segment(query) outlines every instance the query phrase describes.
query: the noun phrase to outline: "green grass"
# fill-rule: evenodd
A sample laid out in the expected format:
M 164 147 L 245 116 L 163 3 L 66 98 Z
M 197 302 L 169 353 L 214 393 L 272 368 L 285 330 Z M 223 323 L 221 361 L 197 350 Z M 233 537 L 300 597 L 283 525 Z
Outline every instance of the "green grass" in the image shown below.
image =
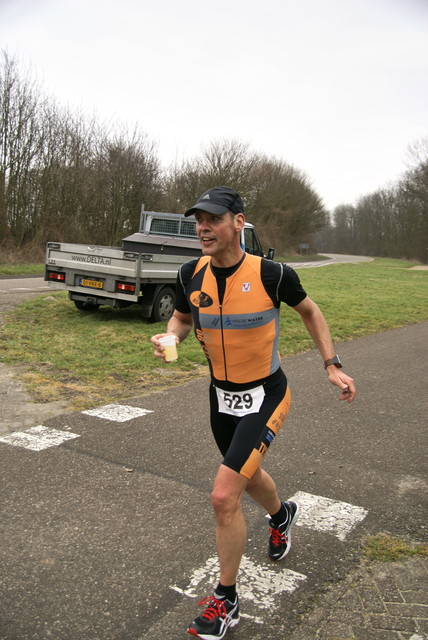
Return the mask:
M 418 555 L 428 557 L 428 545 L 424 543 L 420 543 L 408 542 L 402 539 L 390 535 L 386 533 L 382 533 L 377 535 L 368 537 L 363 546 L 363 554 L 369 561 L 394 562 Z
M 45 268 L 45 264 L 17 263 L 16 264 L 10 263 L 0 263 L 0 276 L 7 276 L 11 275 L 15 276 L 26 275 L 39 275 L 44 274 Z
M 66 399 L 71 409 L 80 409 L 98 405 L 107 401 L 124 399 L 185 381 L 208 373 L 205 359 L 193 334 L 179 347 L 179 361 L 166 365 L 154 356 L 150 337 L 165 330 L 165 323 L 151 324 L 141 320 L 138 306 L 120 310 L 102 308 L 96 313 L 86 313 L 77 310 L 64 293 L 34 297 L 6 315 L 5 322 L 0 332 L 0 361 L 9 364 L 20 364 L 21 377 L 36 400 L 43 401 Z M 428 271 L 411 271 L 412 263 L 397 260 L 377 259 L 371 262 L 328 266 L 299 270 L 298 274 L 308 294 L 318 303 L 327 319 L 335 342 L 352 339 L 428 319 Z M 314 346 L 298 314 L 282 304 L 280 350 L 282 356 L 303 352 Z
M 410 269 L 416 263 L 386 259 L 377 259 L 366 263 L 336 265 L 298 270 L 299 277 L 308 295 L 316 301 L 327 319 L 334 342 L 357 338 L 384 330 L 403 326 L 428 319 L 428 271 L 414 271 Z M 281 313 L 281 336 L 280 345 L 286 354 L 302 352 L 302 345 L 309 349 L 313 344 L 297 314 Z

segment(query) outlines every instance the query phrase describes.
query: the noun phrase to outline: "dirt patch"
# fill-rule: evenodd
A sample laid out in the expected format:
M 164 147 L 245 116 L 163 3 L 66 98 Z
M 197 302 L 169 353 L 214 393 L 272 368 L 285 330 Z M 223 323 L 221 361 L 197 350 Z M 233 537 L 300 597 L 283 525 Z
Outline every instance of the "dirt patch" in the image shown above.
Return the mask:
M 20 367 L 7 366 L 0 363 L 0 435 L 4 435 L 16 431 L 26 429 L 43 424 L 44 420 L 66 412 L 67 407 L 66 402 L 35 403 L 26 392 L 22 384 L 18 379 Z
M 22 369 L 19 365 L 13 366 L 0 363 L 0 436 L 13 432 L 26 429 L 43 424 L 44 420 L 66 412 L 68 403 L 59 401 L 43 403 L 34 402 L 19 379 Z M 42 295 L 39 290 L 38 292 L 8 293 L 2 293 L 0 297 L 0 330 L 5 318 L 5 314 L 26 299 Z

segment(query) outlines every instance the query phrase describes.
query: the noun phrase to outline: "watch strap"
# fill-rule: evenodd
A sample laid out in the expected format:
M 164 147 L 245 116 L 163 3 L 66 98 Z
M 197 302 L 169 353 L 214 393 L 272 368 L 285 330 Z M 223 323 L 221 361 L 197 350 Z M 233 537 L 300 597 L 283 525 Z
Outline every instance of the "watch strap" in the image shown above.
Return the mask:
M 325 360 L 324 363 L 324 367 L 325 369 L 329 366 L 332 365 L 334 365 L 339 368 L 342 368 L 342 364 L 338 356 L 337 355 L 333 357 L 333 358 Z

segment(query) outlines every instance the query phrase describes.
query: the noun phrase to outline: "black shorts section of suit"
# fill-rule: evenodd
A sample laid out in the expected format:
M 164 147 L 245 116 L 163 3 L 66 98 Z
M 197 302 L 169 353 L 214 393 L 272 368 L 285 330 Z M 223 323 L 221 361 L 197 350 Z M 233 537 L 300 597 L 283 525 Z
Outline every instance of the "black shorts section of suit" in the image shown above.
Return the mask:
M 239 417 L 219 412 L 217 393 L 214 384 L 210 383 L 210 411 L 211 427 L 217 446 L 224 457 L 223 464 L 239 473 L 249 458 L 254 449 L 259 449 L 262 442 L 268 449 L 276 434 L 266 425 L 270 418 L 284 398 L 287 390 L 287 379 L 281 368 L 264 382 L 265 397 L 259 411 Z

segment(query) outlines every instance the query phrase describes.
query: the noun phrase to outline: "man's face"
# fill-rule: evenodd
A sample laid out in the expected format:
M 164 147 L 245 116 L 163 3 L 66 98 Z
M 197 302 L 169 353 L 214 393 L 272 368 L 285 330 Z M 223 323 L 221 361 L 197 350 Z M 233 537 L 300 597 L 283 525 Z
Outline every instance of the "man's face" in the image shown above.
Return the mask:
M 240 214 L 235 214 L 226 213 L 222 215 L 215 215 L 200 210 L 195 213 L 196 225 L 196 231 L 200 241 L 203 255 L 220 258 L 226 255 L 230 251 L 236 250 L 237 236 L 239 246 L 239 237 L 240 227 L 237 218 Z

